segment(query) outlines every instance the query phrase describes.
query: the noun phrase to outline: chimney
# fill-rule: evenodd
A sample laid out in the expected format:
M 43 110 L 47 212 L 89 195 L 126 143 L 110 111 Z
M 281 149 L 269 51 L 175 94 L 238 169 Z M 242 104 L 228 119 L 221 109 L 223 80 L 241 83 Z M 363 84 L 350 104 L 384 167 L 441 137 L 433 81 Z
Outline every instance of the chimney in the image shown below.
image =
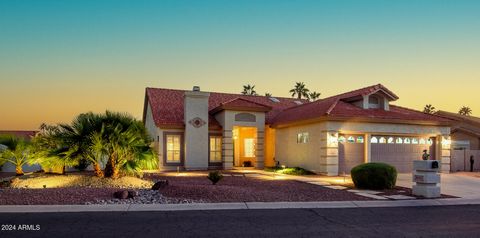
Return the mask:
M 185 143 L 185 152 L 184 165 L 186 170 L 203 170 L 208 169 L 209 137 L 209 131 L 208 127 L 209 119 L 209 93 L 200 91 L 200 87 L 195 85 L 191 91 L 186 91 L 184 95 L 184 111 L 185 133 L 184 139 Z

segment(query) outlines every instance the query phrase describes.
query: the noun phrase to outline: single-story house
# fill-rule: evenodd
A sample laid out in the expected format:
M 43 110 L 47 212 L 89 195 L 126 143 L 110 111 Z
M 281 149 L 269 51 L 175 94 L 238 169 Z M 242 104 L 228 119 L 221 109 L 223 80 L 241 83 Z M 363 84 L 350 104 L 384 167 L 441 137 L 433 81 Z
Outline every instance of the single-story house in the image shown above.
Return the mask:
M 143 118 L 145 126 L 154 140 L 154 145 L 159 154 L 161 170 L 178 170 L 229 169 L 251 165 L 256 168 L 279 165 L 291 167 L 297 166 L 322 174 L 331 175 L 348 174 L 351 168 L 365 162 L 384 162 L 394 165 L 399 172 L 411 172 L 413 160 L 420 159 L 424 150 L 428 151 L 432 158 L 441 161 L 441 171 L 450 171 L 450 120 L 445 118 L 390 104 L 399 97 L 383 85 L 378 84 L 312 102 L 298 99 L 209 92 L 200 91 L 200 87 L 194 87 L 192 91 L 156 88 L 146 88 Z
M 439 111 L 434 114 L 452 120 L 451 127 L 451 139 L 452 141 L 451 146 L 452 150 L 451 167 L 451 171 L 466 171 L 470 170 L 470 158 L 474 159 L 474 170 L 480 170 L 480 118 L 472 116 L 467 116 L 445 111 Z

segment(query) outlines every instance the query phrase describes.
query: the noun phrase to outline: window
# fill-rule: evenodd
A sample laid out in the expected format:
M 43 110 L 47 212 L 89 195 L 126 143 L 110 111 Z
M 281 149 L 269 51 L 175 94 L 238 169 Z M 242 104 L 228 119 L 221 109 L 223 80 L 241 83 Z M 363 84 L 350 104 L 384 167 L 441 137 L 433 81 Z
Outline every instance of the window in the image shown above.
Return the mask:
M 417 138 L 412 138 L 412 144 L 419 144 L 419 142 Z
M 349 136 L 347 140 L 349 143 L 355 143 L 355 138 L 353 136 Z
M 210 136 L 210 139 L 209 144 L 210 142 L 209 161 L 212 163 L 221 163 L 222 161 L 222 137 L 220 136 Z
M 411 144 L 411 142 L 410 138 L 405 138 L 404 140 L 404 144 Z
M 386 143 L 387 142 L 385 137 L 381 137 L 379 141 L 381 143 Z
M 378 143 L 378 138 L 376 137 L 372 137 L 371 139 L 371 143 L 375 143 L 374 144 Z
M 403 142 L 402 138 L 398 137 L 395 142 L 397 144 L 403 144 Z
M 346 140 L 347 139 L 343 136 L 341 136 L 338 138 L 338 142 L 344 143 Z
M 432 145 L 433 143 L 433 141 L 430 137 L 427 141 L 428 145 Z
M 247 157 L 255 157 L 255 150 L 254 139 L 252 138 L 245 138 L 244 141 L 244 156 Z
M 389 137 L 387 143 L 389 144 L 393 144 L 394 142 L 394 138 L 393 137 Z
M 362 136 L 358 136 L 356 142 L 359 143 L 364 143 L 364 138 Z
M 302 133 L 298 133 L 297 136 L 297 143 L 299 144 L 304 143 L 308 143 L 309 139 L 309 134 L 308 132 L 304 132 Z
M 426 140 L 423 138 L 422 137 L 419 141 L 419 144 L 426 144 Z
M 181 152 L 182 144 L 182 135 L 180 134 L 176 134 L 172 133 L 170 134 L 165 134 L 165 148 L 164 152 L 165 160 L 166 163 L 171 163 L 178 164 L 182 162 L 182 150 Z

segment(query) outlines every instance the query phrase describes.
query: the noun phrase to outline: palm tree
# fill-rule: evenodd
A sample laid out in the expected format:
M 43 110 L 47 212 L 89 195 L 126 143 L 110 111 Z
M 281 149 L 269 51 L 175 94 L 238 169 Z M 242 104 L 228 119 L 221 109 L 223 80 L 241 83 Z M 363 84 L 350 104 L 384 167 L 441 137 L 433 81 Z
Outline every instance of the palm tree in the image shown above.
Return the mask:
M 257 95 L 257 94 L 254 88 L 255 88 L 255 85 L 246 84 L 248 85 L 243 85 L 243 89 L 242 94 L 245 95 Z
M 425 106 L 423 110 L 424 113 L 432 114 L 435 113 L 436 110 L 435 107 L 430 104 L 429 104 L 425 105 Z
M 308 90 L 303 82 L 296 82 L 294 88 L 289 91 L 292 95 L 292 97 L 298 96 L 297 97 L 298 99 L 302 99 L 302 97 L 309 99 L 310 95 L 309 94 L 309 88 Z
M 462 106 L 459 110 L 459 112 L 458 112 L 460 115 L 469 116 L 472 114 L 472 111 L 470 107 L 466 106 Z
M 265 92 L 265 96 L 268 97 L 272 97 L 272 94 L 267 92 L 266 94 Z
M 320 93 L 316 93 L 318 92 L 314 91 L 310 93 L 309 94 L 309 99 L 313 101 L 317 100 L 320 96 L 322 94 Z
M 31 142 L 27 141 L 28 140 L 21 139 L 11 135 L 2 135 L 0 138 L 0 144 L 4 146 L 0 153 L 0 164 L 3 164 L 7 162 L 15 165 L 16 171 L 16 175 L 20 176 L 24 174 L 22 166 L 28 163 L 33 165 L 35 157 L 34 150 Z

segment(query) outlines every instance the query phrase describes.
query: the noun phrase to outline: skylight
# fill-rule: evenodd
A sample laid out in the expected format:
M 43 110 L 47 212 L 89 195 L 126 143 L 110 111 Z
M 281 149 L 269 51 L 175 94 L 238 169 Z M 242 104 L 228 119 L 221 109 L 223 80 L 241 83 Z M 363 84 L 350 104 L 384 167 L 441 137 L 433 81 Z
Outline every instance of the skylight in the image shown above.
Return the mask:
M 277 99 L 278 98 L 273 97 L 269 97 L 269 99 L 273 102 L 278 103 L 281 101 Z
M 298 105 L 302 105 L 303 103 L 303 102 L 296 100 L 293 102 L 296 103 Z

